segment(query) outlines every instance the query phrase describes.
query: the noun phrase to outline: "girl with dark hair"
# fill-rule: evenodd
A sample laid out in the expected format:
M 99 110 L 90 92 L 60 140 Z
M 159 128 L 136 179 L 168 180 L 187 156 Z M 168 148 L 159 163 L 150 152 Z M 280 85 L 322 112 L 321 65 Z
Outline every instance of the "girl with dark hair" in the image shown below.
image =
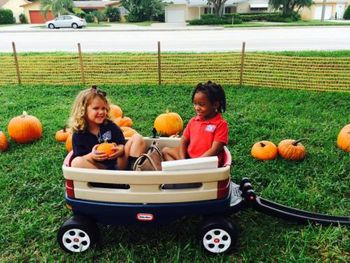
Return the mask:
M 222 117 L 221 113 L 225 112 L 226 108 L 226 100 L 225 93 L 222 87 L 214 82 L 209 81 L 204 84 L 200 83 L 196 86 L 192 94 L 192 100 L 196 116 L 192 118 L 187 125 L 181 138 L 181 142 L 179 147 L 173 148 L 165 147 L 162 152 L 165 160 L 174 160 L 212 156 L 218 156 L 219 162 L 219 166 L 223 165 L 224 147 L 228 142 L 228 124 Z

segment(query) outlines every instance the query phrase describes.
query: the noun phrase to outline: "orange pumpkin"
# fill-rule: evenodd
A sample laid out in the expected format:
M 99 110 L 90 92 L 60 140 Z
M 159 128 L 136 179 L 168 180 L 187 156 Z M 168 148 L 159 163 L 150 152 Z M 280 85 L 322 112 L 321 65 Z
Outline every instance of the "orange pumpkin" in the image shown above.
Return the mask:
M 133 136 L 135 134 L 137 134 L 137 131 L 130 127 L 120 127 L 122 131 L 125 138 L 129 138 Z
M 103 142 L 105 143 L 101 143 L 96 149 L 97 151 L 102 152 L 108 155 L 109 156 L 116 152 L 115 145 L 115 143 L 111 143 Z
M 338 147 L 346 152 L 350 152 L 350 124 L 349 124 L 345 126 L 344 126 L 339 133 L 337 139 L 337 143 Z
M 72 143 L 72 139 L 73 135 L 74 134 L 70 133 L 66 140 L 65 145 L 67 152 L 73 151 L 72 150 L 73 148 Z
M 113 104 L 110 105 L 110 110 L 109 114 L 112 119 L 114 118 L 123 117 L 123 112 L 121 108 L 117 105 Z
M 9 135 L 15 142 L 20 143 L 28 143 L 36 140 L 42 137 L 42 127 L 41 123 L 38 118 L 35 117 L 27 114 L 24 110 L 23 114 L 19 116 L 15 117 L 11 119 L 8 125 L 8 131 Z
M 55 140 L 59 142 L 65 142 L 70 134 L 71 132 L 69 128 L 68 130 L 65 126 L 64 128 L 56 132 L 55 136 Z
M 166 112 L 157 116 L 154 122 L 154 127 L 159 134 L 165 136 L 170 136 L 175 135 L 179 133 L 183 130 L 183 121 L 180 115 L 174 112 Z
M 260 141 L 254 144 L 251 150 L 251 155 L 255 158 L 261 160 L 272 160 L 276 158 L 277 156 L 277 148 L 275 144 L 273 142 L 264 140 L 262 141 Z
M 120 117 L 113 119 L 113 122 L 120 127 L 132 127 L 133 123 L 132 119 L 128 117 Z
M 1 131 L 0 132 L 0 152 L 3 152 L 7 150 L 8 148 L 8 141 L 5 134 Z
M 278 145 L 278 152 L 281 157 L 288 160 L 295 160 L 295 161 L 304 159 L 304 158 L 306 154 L 306 150 L 304 146 L 299 142 L 302 140 L 286 139 L 281 141 Z

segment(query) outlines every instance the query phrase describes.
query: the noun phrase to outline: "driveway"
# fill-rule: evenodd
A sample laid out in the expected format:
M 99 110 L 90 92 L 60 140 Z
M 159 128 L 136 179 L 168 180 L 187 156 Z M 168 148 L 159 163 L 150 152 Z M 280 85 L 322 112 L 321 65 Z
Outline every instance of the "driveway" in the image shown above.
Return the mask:
M 4 27 L 0 27 L 0 52 L 12 52 L 11 42 L 15 41 L 18 52 L 31 51 L 39 52 L 44 51 L 77 51 L 77 43 L 81 43 L 83 51 L 95 52 L 108 51 L 135 52 L 156 51 L 158 41 L 160 41 L 162 50 L 167 51 L 201 52 L 206 51 L 241 51 L 242 41 L 246 42 L 246 50 L 251 51 L 313 50 L 348 50 L 350 45 L 350 26 L 334 27 L 285 27 L 263 28 L 238 28 L 224 29 L 220 27 L 190 27 L 182 25 L 162 24 L 156 24 L 146 27 L 126 24 L 109 27 L 89 28 L 81 30 L 64 29 L 50 30 L 37 27 L 33 28 L 27 25 Z

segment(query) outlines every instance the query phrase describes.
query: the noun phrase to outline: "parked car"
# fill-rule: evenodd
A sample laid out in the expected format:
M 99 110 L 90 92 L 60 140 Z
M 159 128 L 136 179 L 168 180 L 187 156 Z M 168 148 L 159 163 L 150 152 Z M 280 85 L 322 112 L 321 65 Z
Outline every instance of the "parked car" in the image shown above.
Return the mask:
M 52 20 L 48 21 L 45 23 L 47 27 L 51 29 L 58 28 L 68 27 L 69 28 L 81 28 L 86 26 L 87 24 L 85 19 L 72 15 L 61 15 L 63 16 L 59 16 Z

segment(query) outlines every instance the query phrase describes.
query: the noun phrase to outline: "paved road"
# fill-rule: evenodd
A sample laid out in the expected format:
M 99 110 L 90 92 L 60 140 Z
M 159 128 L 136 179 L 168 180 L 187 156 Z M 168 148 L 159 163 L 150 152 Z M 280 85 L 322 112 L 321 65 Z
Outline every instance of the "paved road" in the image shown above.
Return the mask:
M 24 32 L 0 31 L 0 52 L 12 52 L 11 42 L 15 41 L 18 52 L 31 51 L 77 51 L 77 43 L 81 43 L 83 51 L 156 51 L 157 47 L 157 41 L 161 41 L 161 46 L 163 51 L 237 51 L 241 50 L 242 42 L 246 41 L 246 49 L 249 51 L 271 51 L 294 50 L 345 50 L 350 48 L 350 26 L 344 26 L 340 27 L 291 27 L 269 28 L 245 28 L 208 30 L 189 30 L 185 28 L 180 28 L 173 30 L 165 28 L 157 29 L 148 28 L 144 30 L 119 30 L 115 31 L 103 29 L 99 30 L 72 30 L 68 29 L 52 30 L 38 29 L 31 31 Z

